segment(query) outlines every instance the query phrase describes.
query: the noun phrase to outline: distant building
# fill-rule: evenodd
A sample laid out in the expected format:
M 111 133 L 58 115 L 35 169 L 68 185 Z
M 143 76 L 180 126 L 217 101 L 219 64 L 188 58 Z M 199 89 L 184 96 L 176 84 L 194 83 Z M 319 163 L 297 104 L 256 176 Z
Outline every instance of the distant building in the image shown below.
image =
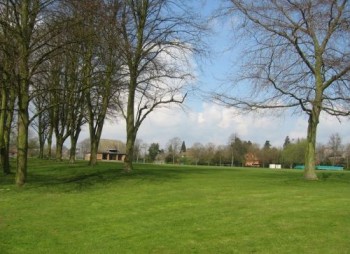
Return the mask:
M 258 158 L 255 154 L 250 152 L 250 153 L 245 154 L 245 166 L 248 167 L 260 167 L 260 162 Z
M 101 139 L 99 145 L 97 153 L 97 160 L 108 161 L 124 161 L 126 155 L 125 150 L 125 146 L 121 141 L 115 140 Z M 90 153 L 86 153 L 84 157 L 85 160 L 90 160 Z

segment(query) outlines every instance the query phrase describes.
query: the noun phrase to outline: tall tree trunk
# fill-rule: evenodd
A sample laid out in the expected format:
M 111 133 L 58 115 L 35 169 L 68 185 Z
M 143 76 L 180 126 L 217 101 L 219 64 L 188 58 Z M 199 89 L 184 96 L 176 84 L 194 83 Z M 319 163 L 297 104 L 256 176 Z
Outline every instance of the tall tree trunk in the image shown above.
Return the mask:
M 5 166 L 5 164 L 6 150 L 5 146 L 1 148 L 0 151 L 0 164 L 4 175 L 7 175 L 11 173 Z
M 14 106 L 16 98 L 16 93 L 14 89 L 11 89 L 9 93 L 9 98 L 7 108 L 5 126 L 3 139 L 4 137 L 4 152 L 3 161 L 4 171 L 7 175 L 11 173 L 10 162 L 10 139 L 12 126 L 14 113 Z
M 30 97 L 29 93 L 30 83 L 30 62 L 29 60 L 32 53 L 30 49 L 37 16 L 40 10 L 40 0 L 24 0 L 19 2 L 19 19 L 18 23 L 20 36 L 17 38 L 18 46 L 18 75 L 19 79 L 18 84 L 18 117 L 17 156 L 17 167 L 15 181 L 18 186 L 24 185 L 26 181 L 27 171 L 28 140 L 29 116 L 29 105 Z
M 91 103 L 90 98 L 87 98 L 88 104 L 87 102 L 89 113 L 89 120 L 90 142 L 90 158 L 89 165 L 93 166 L 97 164 L 97 158 L 98 148 L 100 141 L 104 124 L 104 120 L 107 112 L 108 104 L 107 100 L 109 95 L 105 95 L 107 96 L 103 98 L 103 103 L 101 111 L 97 116 L 97 118 L 95 122 L 94 120 L 94 116 L 93 112 L 94 110 Z
M 39 153 L 38 158 L 43 159 L 44 157 L 44 148 L 45 142 L 42 142 L 40 139 L 39 142 Z
M 62 156 L 63 144 L 61 140 L 57 140 L 56 143 L 56 161 L 62 161 Z
M 79 136 L 81 130 L 79 126 L 78 128 L 75 132 L 75 134 L 73 134 L 69 137 L 71 137 L 71 142 L 70 155 L 69 162 L 73 164 L 74 162 L 75 164 L 76 156 L 76 149 Z
M 315 168 L 316 164 L 315 160 L 316 154 L 316 144 L 317 128 L 319 121 L 320 110 L 316 107 L 315 106 L 312 112 L 309 116 L 308 124 L 307 137 L 307 145 L 305 157 L 305 163 L 304 178 L 307 180 L 315 180 L 319 179 L 317 177 Z
M 137 128 L 135 126 L 135 114 L 134 110 L 135 92 L 137 81 L 137 79 L 136 74 L 131 74 L 131 78 L 130 80 L 129 87 L 128 104 L 127 106 L 126 125 L 127 140 L 126 145 L 126 155 L 124 161 L 124 171 L 127 172 L 131 172 L 133 169 L 133 163 L 134 145 L 136 137 L 137 132 Z
M 27 164 L 28 142 L 28 128 L 29 124 L 28 105 L 29 100 L 28 95 L 25 95 L 22 92 L 21 99 L 19 99 L 18 122 L 18 126 L 17 149 L 17 164 L 16 179 L 16 183 L 18 186 L 22 186 L 25 184 L 27 175 Z M 27 93 L 28 94 L 28 90 Z
M 4 155 L 6 155 L 2 158 L 3 160 L 4 173 L 7 174 L 11 174 L 10 157 L 10 144 L 9 139 L 10 141 L 10 135 L 9 131 L 6 131 L 5 138 L 5 148 Z
M 128 173 L 132 172 L 133 168 L 133 163 L 134 149 L 134 145 L 135 139 L 131 136 L 133 135 L 131 132 L 133 131 L 130 131 L 130 135 L 129 133 L 127 136 L 126 149 L 126 155 L 124 159 L 124 171 Z
M 314 122 L 311 116 L 310 115 L 309 120 L 307 136 L 307 145 L 305 157 L 305 168 L 304 175 L 305 179 L 310 180 L 317 180 L 317 176 L 315 170 L 315 162 L 316 142 L 316 130 L 317 126 Z
M 38 130 L 39 148 L 39 153 L 38 157 L 39 159 L 43 159 L 44 157 L 44 153 L 45 137 L 43 125 L 44 124 L 42 119 L 43 117 L 41 112 L 38 116 Z
M 90 96 L 90 89 L 93 87 L 91 77 L 93 70 L 92 66 L 93 50 L 92 42 L 88 40 L 87 45 L 87 50 L 85 54 L 83 59 L 84 63 L 83 73 L 84 77 L 84 82 L 86 95 L 86 102 L 88 114 L 88 119 L 90 139 L 90 154 L 89 165 L 94 167 L 97 163 L 97 155 L 100 138 L 101 133 L 98 132 L 99 128 L 98 117 L 97 118 L 95 127 L 95 121 L 94 106 L 92 100 Z
M 90 156 L 89 165 L 91 166 L 95 166 L 97 163 L 97 156 L 99 141 L 95 138 L 97 137 L 93 138 L 92 139 L 90 135 Z
M 5 55 L 7 56 L 2 58 L 2 70 L 1 77 L 2 81 L 1 92 L 1 99 L 0 122 L 0 164 L 2 168 L 4 174 L 6 175 L 11 173 L 9 161 L 9 136 L 8 134 L 12 123 L 15 99 L 15 95 L 14 88 L 11 78 L 12 69 L 10 64 L 12 60 L 9 54 L 10 52 L 13 53 L 13 48 L 5 46 L 7 48 L 4 50 L 9 52 Z M 5 21 L 9 22 L 8 18 L 12 15 L 10 15 L 9 1 L 6 1 L 6 5 L 5 2 L 3 8 L 3 13 Z M 2 32 L 5 39 L 10 38 L 8 31 L 10 30 L 2 28 Z M 7 122 L 10 120 L 10 123 Z M 7 43 L 3 44 L 6 45 Z
M 61 129 L 61 131 L 58 131 L 59 127 L 55 127 L 56 146 L 56 156 L 55 156 L 57 161 L 62 161 L 63 155 L 63 149 L 64 143 L 71 133 L 69 129 L 70 128 L 72 127 L 68 126 L 63 126 L 62 124 Z
M 12 91 L 10 97 L 10 105 L 8 109 L 5 126 L 4 134 L 3 139 L 4 137 L 4 152 L 2 160 L 3 165 L 5 174 L 9 174 L 11 173 L 10 162 L 10 143 L 11 129 L 13 118 L 14 107 L 15 95 L 14 91 Z
M 48 159 L 51 159 L 52 157 L 52 142 L 53 132 L 53 128 L 50 124 L 49 131 L 47 141 L 48 146 L 47 151 L 47 155 Z
M 28 137 L 29 117 L 28 109 L 29 103 L 29 72 L 28 68 L 29 64 L 29 53 L 30 39 L 31 33 L 29 25 L 30 21 L 29 16 L 30 1 L 23 1 L 20 9 L 22 40 L 19 46 L 19 78 L 18 111 L 18 126 L 17 149 L 17 160 L 16 183 L 18 186 L 22 186 L 26 182 L 27 170 Z
M 105 114 L 106 116 L 106 111 L 97 117 L 96 124 L 94 121 L 93 108 L 90 101 L 90 98 L 87 98 L 89 111 L 89 122 L 90 142 L 90 156 L 89 165 L 93 166 L 97 164 L 97 158 L 98 148 L 104 124 Z
M 0 163 L 2 170 L 4 174 L 9 174 L 9 173 L 5 167 L 5 158 L 6 156 L 5 141 L 4 137 L 5 133 L 6 113 L 7 109 L 7 100 L 6 89 L 3 83 L 1 90 L 1 100 L 0 119 Z
M 72 143 L 71 144 L 70 152 L 69 163 L 74 164 L 76 159 L 76 142 L 74 142 Z
M 322 107 L 323 94 L 323 90 L 324 74 L 322 70 L 323 68 L 322 53 L 323 53 L 320 49 L 319 45 L 315 42 L 315 60 L 316 58 L 315 67 L 315 97 L 312 104 L 312 110 L 308 113 L 309 115 L 307 134 L 307 145 L 305 157 L 305 161 L 304 178 L 307 180 L 317 180 L 316 170 L 315 165 L 316 167 L 316 147 L 317 127 L 319 123 L 319 119 Z
M 56 152 L 55 157 L 56 161 L 62 161 L 63 151 L 63 146 L 64 140 L 60 137 L 57 138 L 57 134 L 56 137 Z
M 91 106 L 90 98 L 87 99 L 88 103 L 89 113 L 89 121 L 90 141 L 90 155 L 89 166 L 93 166 L 97 164 L 97 157 L 98 149 L 103 128 L 104 124 L 105 115 L 106 115 L 107 108 L 103 111 L 105 112 L 100 112 L 100 114 L 97 118 L 96 123 L 94 121 L 93 113 L 93 109 Z
M 12 124 L 14 111 L 14 107 L 16 96 L 16 92 L 14 88 L 13 81 L 11 81 L 11 76 L 9 73 L 10 68 L 8 61 L 8 59 L 4 59 L 5 70 L 2 76 L 3 82 L 1 89 L 1 100 L 0 123 L 0 162 L 4 175 L 11 173 L 9 160 L 10 161 L 9 155 L 11 126 Z

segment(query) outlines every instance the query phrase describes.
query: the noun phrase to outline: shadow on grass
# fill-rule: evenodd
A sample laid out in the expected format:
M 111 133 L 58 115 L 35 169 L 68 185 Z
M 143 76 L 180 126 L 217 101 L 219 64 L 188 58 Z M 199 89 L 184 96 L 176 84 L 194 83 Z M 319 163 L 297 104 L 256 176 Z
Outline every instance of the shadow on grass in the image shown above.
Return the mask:
M 189 178 L 204 175 L 213 175 L 214 177 L 227 177 L 231 178 L 233 173 L 235 181 L 265 181 L 270 184 L 274 181 L 278 184 L 280 182 L 290 183 L 292 181 L 302 182 L 302 172 L 286 171 L 276 171 L 255 169 L 237 168 L 193 166 L 166 165 L 144 164 L 135 164 L 134 172 L 128 173 L 123 173 L 123 164 L 119 163 L 106 162 L 102 162 L 95 166 L 88 166 L 86 161 L 79 161 L 74 164 L 70 164 L 66 161 L 62 162 L 32 159 L 29 164 L 27 182 L 24 188 L 34 190 L 43 188 L 47 191 L 52 192 L 65 192 L 89 190 L 92 188 L 103 188 L 108 185 L 127 183 L 131 184 L 148 183 L 160 183 L 179 181 L 184 177 Z M 320 182 L 329 181 L 345 182 L 350 183 L 350 173 L 341 174 L 322 172 L 320 175 Z M 14 185 L 14 181 L 15 175 L 0 176 L 0 189 L 7 189 Z
M 61 191 L 59 192 L 81 191 L 88 190 L 93 187 L 102 188 L 107 185 L 133 181 L 136 184 L 142 182 L 162 183 L 170 181 L 176 181 L 182 178 L 181 174 L 186 174 L 190 170 L 175 166 L 173 167 L 145 164 L 136 164 L 133 172 L 127 174 L 123 170 L 123 164 L 119 163 L 107 163 L 102 162 L 95 166 L 88 166 L 86 162 L 81 161 L 71 165 L 67 162 L 63 162 L 35 160 L 31 160 L 29 164 L 27 182 L 23 188 L 32 190 L 45 188 L 48 191 L 52 192 Z M 15 173 L 0 178 L 0 186 L 14 186 L 15 178 Z M 195 173 L 204 173 L 209 170 L 200 170 Z

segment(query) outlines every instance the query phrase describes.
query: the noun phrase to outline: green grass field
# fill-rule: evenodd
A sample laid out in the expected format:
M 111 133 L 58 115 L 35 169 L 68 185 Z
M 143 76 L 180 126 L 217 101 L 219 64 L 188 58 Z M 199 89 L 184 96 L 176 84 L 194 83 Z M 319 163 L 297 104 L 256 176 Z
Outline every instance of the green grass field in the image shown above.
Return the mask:
M 18 189 L 14 184 L 13 176 L 0 176 L 0 253 L 160 253 L 350 253 L 350 172 L 318 172 L 320 181 L 308 182 L 302 180 L 302 171 L 234 168 L 197 167 L 156 165 L 138 165 L 132 174 L 122 174 L 122 165 L 114 163 L 101 163 L 95 167 L 88 167 L 84 161 L 73 165 L 48 161 L 30 160 L 28 182 L 24 188 Z

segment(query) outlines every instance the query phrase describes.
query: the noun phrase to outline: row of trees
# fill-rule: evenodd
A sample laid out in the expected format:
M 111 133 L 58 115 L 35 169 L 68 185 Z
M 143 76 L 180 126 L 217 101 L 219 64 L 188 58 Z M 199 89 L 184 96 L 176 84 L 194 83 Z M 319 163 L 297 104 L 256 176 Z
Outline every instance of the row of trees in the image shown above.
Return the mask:
M 191 147 L 187 147 L 184 141 L 177 137 L 170 139 L 163 149 L 158 143 L 147 144 L 140 139 L 136 139 L 134 147 L 134 162 L 152 162 L 176 164 L 207 165 L 234 166 L 254 166 L 267 167 L 271 164 L 281 164 L 285 168 L 292 168 L 296 165 L 304 165 L 304 157 L 306 150 L 306 139 L 302 138 L 295 139 L 291 139 L 287 136 L 282 147 L 270 145 L 270 141 L 266 140 L 263 146 L 252 142 L 243 140 L 236 134 L 231 134 L 226 145 L 219 145 L 212 143 L 203 144 L 199 142 L 194 143 Z M 328 142 L 325 144 L 318 143 L 316 150 L 316 161 L 317 165 L 340 165 L 349 168 L 350 148 L 350 144 L 343 144 L 339 133 L 334 133 L 329 138 Z M 39 142 L 37 138 L 30 135 L 29 144 L 29 156 L 39 156 Z M 85 139 L 78 144 L 79 153 L 79 159 L 83 159 L 85 154 L 90 152 L 90 139 Z M 119 141 L 118 149 L 122 152 L 125 152 L 125 142 Z M 247 161 L 253 162 L 254 158 L 258 161 L 260 165 L 246 165 Z M 65 157 L 70 149 L 64 147 L 65 153 Z
M 47 156 L 51 157 L 52 140 L 56 141 L 55 157 L 61 160 L 63 143 L 70 137 L 71 146 L 70 161 L 74 163 L 76 146 L 82 128 L 85 124 L 89 127 L 91 154 L 90 165 L 96 164 L 96 154 L 105 119 L 110 116 L 121 116 L 125 119 L 127 136 L 126 147 L 125 171 L 132 170 L 134 145 L 138 130 L 145 118 L 156 108 L 169 103 L 183 103 L 188 87 L 193 79 L 190 66 L 193 54 L 201 52 L 201 40 L 204 30 L 200 16 L 194 13 L 184 2 L 161 0 L 21 0 L 0 0 L 0 105 L 0 159 L 2 171 L 6 174 L 10 173 L 9 157 L 11 131 L 15 129 L 17 157 L 16 182 L 19 187 L 26 182 L 29 131 L 30 126 L 36 129 L 39 137 L 40 157 L 44 157 L 44 144 L 48 144 Z
M 72 146 L 71 161 L 74 161 L 75 147 L 82 127 L 85 123 L 89 128 L 91 147 L 91 165 L 96 162 L 96 152 L 106 116 L 119 114 L 125 119 L 127 136 L 125 170 L 130 172 L 134 158 L 134 145 L 138 130 L 146 117 L 156 108 L 169 103 L 181 104 L 186 97 L 187 85 L 193 79 L 191 69 L 192 54 L 203 52 L 202 38 L 205 30 L 200 15 L 192 11 L 187 1 L 155 0 L 0 0 L 0 157 L 1 167 L 7 175 L 10 171 L 8 156 L 11 132 L 16 124 L 17 136 L 16 144 L 17 153 L 16 183 L 21 186 L 26 182 L 28 146 L 28 128 L 33 123 L 39 135 L 41 151 L 46 141 L 50 149 L 54 136 L 56 141 L 56 158 L 60 158 L 64 141 L 70 137 Z M 228 0 L 222 12 L 234 18 L 240 40 L 246 39 L 241 75 L 233 83 L 233 88 L 213 93 L 214 100 L 225 105 L 248 110 L 281 108 L 304 113 L 308 116 L 307 147 L 305 154 L 305 178 L 311 180 L 318 179 L 315 173 L 317 129 L 322 112 L 338 117 L 350 115 L 349 102 L 350 47 L 349 43 L 350 23 L 350 8 L 347 0 L 316 1 Z M 244 89 L 235 89 L 242 84 Z
M 165 149 L 161 149 L 158 143 L 153 143 L 148 145 L 139 140 L 140 149 L 135 152 L 140 161 L 155 162 L 160 162 L 176 164 L 209 165 L 232 166 L 245 166 L 247 159 L 247 154 L 250 154 L 258 160 L 261 167 L 267 167 L 271 164 L 281 164 L 285 168 L 292 168 L 296 165 L 305 165 L 305 154 L 307 146 L 307 139 L 291 139 L 287 136 L 282 147 L 272 146 L 268 140 L 264 144 L 262 147 L 258 144 L 243 140 L 236 134 L 230 136 L 227 145 L 216 145 L 212 143 L 203 144 L 198 142 L 187 148 L 184 141 L 177 137 L 170 139 Z M 327 144 L 318 144 L 316 148 L 316 163 L 319 165 L 342 165 L 349 168 L 350 144 L 343 146 L 340 135 L 336 133 L 330 136 Z

